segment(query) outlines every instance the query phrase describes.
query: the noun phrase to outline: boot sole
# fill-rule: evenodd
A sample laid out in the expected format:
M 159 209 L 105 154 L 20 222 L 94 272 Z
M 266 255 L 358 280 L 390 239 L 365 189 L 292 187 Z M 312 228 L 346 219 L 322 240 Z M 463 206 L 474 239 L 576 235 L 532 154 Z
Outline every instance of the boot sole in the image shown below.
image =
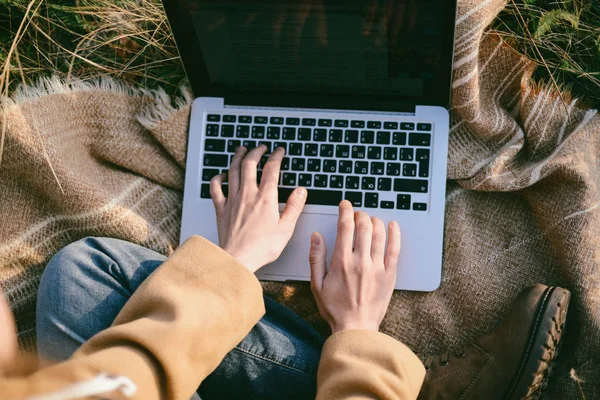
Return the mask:
M 521 362 L 518 373 L 506 397 L 507 400 L 527 399 L 538 399 L 545 388 L 552 370 L 552 365 L 557 356 L 564 330 L 570 298 L 570 292 L 562 288 L 548 287 L 540 301 L 536 314 L 535 324 L 530 335 L 526 351 Z

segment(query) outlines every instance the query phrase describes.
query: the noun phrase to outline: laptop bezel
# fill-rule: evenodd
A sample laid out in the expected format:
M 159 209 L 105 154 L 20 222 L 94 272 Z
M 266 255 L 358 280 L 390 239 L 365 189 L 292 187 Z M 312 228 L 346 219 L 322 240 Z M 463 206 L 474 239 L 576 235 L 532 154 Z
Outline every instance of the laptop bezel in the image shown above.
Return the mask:
M 223 97 L 227 105 L 236 105 L 270 107 L 308 108 L 375 111 L 408 112 L 414 113 L 416 105 L 425 105 L 448 107 L 450 100 L 452 73 L 456 8 L 456 0 L 448 0 L 450 8 L 453 12 L 448 13 L 441 34 L 444 41 L 442 45 L 441 70 L 447 72 L 441 76 L 439 88 L 433 96 L 423 97 L 418 99 L 387 96 L 380 96 L 338 95 L 323 93 L 319 94 L 296 92 L 275 92 L 265 93 L 241 90 L 237 91 L 226 90 L 210 83 L 208 72 L 198 40 L 183 40 L 191 37 L 196 38 L 196 33 L 188 9 L 186 0 L 162 0 L 191 89 L 195 97 Z

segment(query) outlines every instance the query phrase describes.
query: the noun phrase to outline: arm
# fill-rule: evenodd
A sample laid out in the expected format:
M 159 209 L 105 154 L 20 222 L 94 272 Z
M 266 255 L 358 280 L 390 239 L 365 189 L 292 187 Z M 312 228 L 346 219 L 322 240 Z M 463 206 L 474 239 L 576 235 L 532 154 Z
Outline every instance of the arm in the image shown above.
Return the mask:
M 321 235 L 315 232 L 312 238 L 310 259 L 311 269 L 311 287 L 321 314 L 330 325 L 333 333 L 324 346 L 319 367 L 317 386 L 317 399 L 416 399 L 425 376 L 424 366 L 410 349 L 395 339 L 378 332 L 394 289 L 396 278 L 396 267 L 400 250 L 400 231 L 397 222 L 392 222 L 388 227 L 388 241 L 386 250 L 386 234 L 383 222 L 362 212 L 354 213 L 350 203 L 344 200 L 340 205 L 337 237 L 330 267 L 327 272 L 326 258 L 327 254 L 326 245 Z

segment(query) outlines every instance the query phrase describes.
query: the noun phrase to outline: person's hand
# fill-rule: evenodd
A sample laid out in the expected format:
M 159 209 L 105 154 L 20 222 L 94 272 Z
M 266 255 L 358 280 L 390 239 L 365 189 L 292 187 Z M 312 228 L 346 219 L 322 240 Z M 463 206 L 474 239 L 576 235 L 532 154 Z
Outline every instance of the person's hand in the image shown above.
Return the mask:
M 351 203 L 345 200 L 340 203 L 337 237 L 330 268 L 328 272 L 326 262 L 327 249 L 323 236 L 315 231 L 312 236 L 309 260 L 311 268 L 311 289 L 315 298 L 321 315 L 329 324 L 333 333 L 349 329 L 371 330 L 378 331 L 390 301 L 395 286 L 397 261 L 400 253 L 400 231 L 398 223 L 394 221 L 389 223 L 387 237 L 388 241 L 386 250 L 386 231 L 382 221 L 363 212 L 354 213 Z M 356 240 L 353 249 L 353 236 Z
M 293 234 L 294 228 L 306 201 L 307 193 L 305 188 L 297 188 L 289 197 L 285 208 L 280 217 L 278 202 L 278 186 L 280 167 L 285 152 L 284 148 L 277 148 L 270 156 L 264 167 L 260 187 L 257 184 L 257 167 L 260 160 L 267 150 L 266 146 L 262 145 L 248 152 L 243 146 L 236 150 L 228 174 L 221 174 L 214 177 L 210 185 L 210 192 L 216 210 L 219 244 L 228 253 L 253 272 L 278 258 Z M 223 195 L 222 184 L 227 178 L 229 182 L 228 199 Z

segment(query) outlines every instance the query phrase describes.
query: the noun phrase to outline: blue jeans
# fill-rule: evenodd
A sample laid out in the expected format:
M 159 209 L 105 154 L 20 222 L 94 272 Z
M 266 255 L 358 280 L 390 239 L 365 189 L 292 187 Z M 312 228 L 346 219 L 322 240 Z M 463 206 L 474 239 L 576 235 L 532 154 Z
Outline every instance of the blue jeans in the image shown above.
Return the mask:
M 121 309 L 142 282 L 167 258 L 163 255 L 131 243 L 115 239 L 90 237 L 71 244 L 57 253 L 47 265 L 41 280 L 37 301 L 37 345 L 39 354 L 43 359 L 58 361 L 68 359 L 79 346 L 97 333 L 109 327 Z M 266 314 L 254 327 L 242 342 L 229 352 L 216 370 L 204 380 L 198 391 L 203 400 L 236 398 L 253 399 L 314 399 L 316 392 L 316 374 L 324 338 L 301 318 L 288 309 L 265 296 Z

